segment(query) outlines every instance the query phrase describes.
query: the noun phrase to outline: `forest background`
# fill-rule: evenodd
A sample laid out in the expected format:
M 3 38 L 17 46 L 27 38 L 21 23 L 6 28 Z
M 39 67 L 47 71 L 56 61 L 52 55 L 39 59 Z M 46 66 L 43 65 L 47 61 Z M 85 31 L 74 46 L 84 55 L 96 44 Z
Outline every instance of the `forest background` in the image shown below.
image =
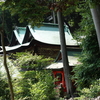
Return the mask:
M 98 6 L 98 10 L 99 8 L 100 1 L 98 0 L 86 0 L 88 1 L 83 0 L 74 2 L 74 0 L 61 0 L 63 1 L 56 0 L 57 3 L 52 3 L 51 1 L 47 2 L 44 0 L 34 0 L 34 2 L 30 1 L 29 3 L 27 0 L 20 0 L 20 2 L 19 2 L 15 0 L 10 0 L 5 2 L 5 7 L 2 9 L 6 8 L 5 19 L 6 19 L 5 22 L 5 29 L 8 34 L 8 38 L 9 36 L 9 32 L 10 34 L 14 25 L 20 26 L 25 25 L 28 23 L 32 24 L 33 26 L 41 24 L 39 23 L 44 21 L 48 22 L 48 20 L 47 19 L 49 15 L 51 15 L 52 10 L 57 11 L 60 9 L 62 12 L 66 23 L 69 27 L 75 39 L 76 39 L 81 43 L 80 47 L 82 48 L 82 56 L 81 54 L 79 61 L 82 63 L 73 69 L 74 73 L 75 73 L 73 77 L 76 83 L 78 91 L 80 91 L 80 98 L 82 95 L 82 98 L 92 98 L 96 97 L 100 95 L 100 88 L 99 83 L 100 83 L 99 79 L 100 67 L 100 56 L 99 47 L 97 39 L 98 36 L 97 36 L 93 20 L 90 9 L 93 8 L 93 9 Z M 19 23 L 21 22 L 25 22 L 23 24 Z M 14 15 L 14 17 L 11 17 L 11 15 Z M 16 20 L 14 23 L 14 19 L 16 18 Z M 2 11 L 0 14 L 2 15 Z M 9 20 L 8 19 L 11 19 L 11 21 Z M 7 10 L 8 8 L 9 10 L 9 11 Z M 38 16 L 42 15 L 41 16 L 41 17 Z M 12 21 L 13 23 L 13 24 L 11 23 Z M 33 14 L 30 13 L 32 12 Z M 100 15 L 100 12 L 98 12 L 99 13 Z M 28 16 L 23 16 L 26 15 Z M 8 21 L 9 21 L 11 22 L 7 22 Z M 18 20 L 19 18 L 19 22 Z

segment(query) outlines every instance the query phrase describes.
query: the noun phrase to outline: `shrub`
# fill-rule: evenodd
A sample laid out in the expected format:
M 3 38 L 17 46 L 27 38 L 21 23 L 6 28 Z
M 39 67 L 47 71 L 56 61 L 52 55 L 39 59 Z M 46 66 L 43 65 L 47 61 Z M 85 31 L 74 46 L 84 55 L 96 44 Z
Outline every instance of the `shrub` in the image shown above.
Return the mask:
M 78 99 L 79 100 L 90 100 L 92 98 L 97 98 L 95 97 L 100 96 L 100 80 L 96 80 L 96 81 L 92 83 L 92 86 L 91 84 L 89 88 L 85 88 L 81 90 L 80 91 L 79 95 L 81 96 L 79 97 L 77 97 L 76 100 Z
M 27 100 L 51 100 L 55 97 L 55 93 L 56 94 L 54 89 L 55 85 L 54 84 L 54 80 L 51 74 L 51 71 L 50 71 L 45 70 L 37 71 L 32 70 L 34 71 L 29 71 L 21 72 L 22 78 L 18 79 L 16 79 L 15 83 L 14 81 L 14 86 L 15 96 L 17 100 L 21 100 L 19 99 L 24 100 L 24 99 Z
M 44 56 L 40 56 L 36 55 L 33 56 L 30 52 L 23 52 L 25 53 L 21 52 L 20 53 L 16 53 L 16 54 L 10 56 L 15 56 L 12 58 L 17 60 L 13 62 L 15 63 L 14 64 L 20 68 L 23 69 L 31 70 L 34 69 L 43 69 L 43 67 L 45 67 L 53 62 L 54 59 L 52 58 L 44 58 Z
M 79 57 L 79 61 L 82 63 L 73 68 L 73 72 L 75 73 L 73 76 L 74 79 L 76 83 L 78 89 L 81 89 L 86 88 L 90 86 L 92 82 L 98 79 L 99 79 L 100 71 L 100 54 L 98 45 L 97 38 L 95 33 L 91 33 L 91 35 L 85 36 L 87 37 L 83 40 L 82 44 L 83 50 L 81 56 Z
M 15 96 L 15 100 L 37 100 L 39 99 L 37 98 L 42 98 L 38 100 L 45 100 L 44 99 L 44 98 L 48 100 L 53 100 L 53 99 L 55 95 L 54 84 L 54 80 L 52 76 L 52 72 L 49 70 L 44 70 L 43 68 L 45 67 L 53 61 L 53 59 L 51 58 L 45 58 L 42 56 L 36 56 L 38 55 L 33 56 L 32 54 L 26 52 L 24 53 L 17 53 L 13 55 L 13 54 L 9 57 L 12 58 L 12 63 L 14 63 L 14 68 L 16 68 L 18 70 L 15 72 L 15 71 L 16 70 L 12 70 L 13 66 L 11 66 L 12 64 L 8 64 L 12 67 L 10 67 L 11 70 L 10 70 L 12 74 L 14 73 L 17 73 L 17 72 L 18 71 L 18 73 L 18 75 L 14 76 L 12 80 L 13 84 L 14 92 Z M 9 96 L 10 96 L 9 90 L 8 89 L 8 85 L 6 81 L 7 81 L 6 78 L 6 74 L 3 74 L 3 77 L 1 73 L 0 72 L 0 92 L 1 90 L 0 95 L 0 100 L 10 100 Z M 33 71 L 33 69 L 25 71 L 23 70 L 19 70 L 19 72 L 18 69 L 19 69 L 23 68 L 23 67 L 28 69 L 33 68 L 35 69 Z M 37 97 L 36 93 L 39 93 L 38 97 Z M 13 73 L 12 71 L 14 71 Z
M 15 66 L 16 64 L 18 69 L 23 69 L 21 70 L 19 70 L 21 74 L 21 77 L 20 78 L 16 78 L 16 79 L 13 84 L 14 84 L 14 88 L 15 96 L 17 100 L 51 100 L 53 99 L 55 95 L 54 84 L 54 80 L 52 76 L 52 72 L 49 70 L 44 70 L 43 68 L 50 64 L 53 60 L 52 58 L 44 58 L 43 56 L 39 56 L 35 55 L 34 56 L 28 52 L 29 53 L 25 52 L 27 53 L 20 53 L 14 54 L 14 59 L 16 59 L 16 61 L 13 61 Z M 22 70 L 24 69 L 22 68 L 28 69 L 26 70 Z
M 36 76 L 38 77 L 39 81 L 37 83 L 33 84 L 31 89 L 30 89 L 32 96 L 33 99 L 31 100 L 53 100 L 55 97 L 56 93 L 54 89 L 54 82 L 53 84 L 54 81 L 52 77 L 50 72 L 48 71 L 47 71 L 43 70 L 45 71 L 36 72 L 37 75 Z
M 10 100 L 10 95 L 7 81 L 5 80 L 7 79 L 4 79 L 1 72 L 0 73 L 0 100 Z M 0 67 L 1 69 L 1 65 Z

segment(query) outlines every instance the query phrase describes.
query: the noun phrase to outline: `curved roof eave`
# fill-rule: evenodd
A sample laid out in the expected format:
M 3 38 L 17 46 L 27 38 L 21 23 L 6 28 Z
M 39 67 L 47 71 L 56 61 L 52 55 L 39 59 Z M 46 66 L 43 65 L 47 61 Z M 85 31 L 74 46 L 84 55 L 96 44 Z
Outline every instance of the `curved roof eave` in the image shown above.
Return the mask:
M 48 24 L 44 24 L 44 25 L 40 27 L 36 27 L 32 28 L 29 24 L 28 27 L 30 31 L 30 32 L 35 40 L 37 40 L 44 43 L 55 45 L 60 45 L 61 43 L 60 42 L 60 38 L 59 29 L 57 24 L 55 25 L 49 24 L 49 26 L 48 28 Z M 65 35 L 66 41 L 66 45 L 71 45 L 69 46 L 73 45 L 71 46 L 76 45 L 77 46 L 78 45 L 76 40 L 74 40 L 69 30 L 70 29 L 67 29 L 67 32 L 66 29 L 67 28 L 69 27 L 66 26 L 65 29 Z
M 59 69 L 63 68 L 63 62 L 61 61 L 57 61 L 59 62 L 56 62 L 47 66 L 45 69 Z M 68 55 L 69 66 L 74 66 L 80 64 L 79 60 L 78 62 L 78 57 Z
M 59 31 L 58 24 L 51 24 L 45 23 L 40 27 L 34 27 L 33 29 L 33 27 L 29 25 L 26 27 L 21 28 L 23 27 L 18 27 L 13 31 L 13 35 L 14 33 L 17 40 L 19 43 L 19 44 L 23 44 L 29 42 L 30 42 L 30 35 L 32 40 L 32 38 L 43 43 L 51 45 L 58 45 L 62 44 L 60 42 L 60 36 Z M 71 34 L 69 28 L 68 30 L 68 26 L 64 25 L 65 27 L 65 33 L 66 45 L 69 46 L 78 46 L 78 44 L 76 40 L 74 40 Z
M 26 44 L 12 46 L 13 47 L 5 46 L 5 48 L 7 53 L 12 52 L 21 51 L 19 50 L 25 48 L 23 47 L 27 48 L 30 44 L 30 42 L 28 43 L 24 43 Z M 1 50 L 0 49 L 0 54 L 3 54 L 3 50 Z M 0 48 L 2 49 L 2 47 Z

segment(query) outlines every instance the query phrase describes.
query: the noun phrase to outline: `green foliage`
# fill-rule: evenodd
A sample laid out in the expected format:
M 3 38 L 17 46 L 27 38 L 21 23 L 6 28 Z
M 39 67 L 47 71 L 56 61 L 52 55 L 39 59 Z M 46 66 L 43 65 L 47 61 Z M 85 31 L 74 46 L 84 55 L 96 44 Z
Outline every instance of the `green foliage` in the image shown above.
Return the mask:
M 15 95 L 16 99 L 18 100 L 26 98 L 25 100 L 46 100 L 47 97 L 47 100 L 52 100 L 51 97 L 52 99 L 55 95 L 54 87 L 54 83 L 53 83 L 54 81 L 51 75 L 51 71 L 48 71 L 42 70 L 40 71 L 29 71 L 21 72 L 21 77 L 23 78 L 16 79 L 14 83 L 14 87 Z
M 93 22 L 92 17 L 90 11 L 89 4 L 87 3 L 84 2 L 86 1 L 81 1 L 77 6 L 75 10 L 77 12 L 81 15 L 82 18 L 80 24 L 79 22 L 79 27 L 81 27 L 77 30 L 76 31 L 75 38 L 79 41 L 81 42 L 82 53 L 79 58 L 79 60 L 81 64 L 77 65 L 73 70 L 75 74 L 74 74 L 73 78 L 74 77 L 76 83 L 75 83 L 78 89 L 79 90 L 80 90 L 86 87 L 89 87 L 93 81 L 98 79 L 99 78 L 100 68 L 100 54 L 98 44 L 97 38 Z M 82 37 L 84 38 L 81 38 Z
M 16 28 L 13 26 L 17 25 L 15 26 L 26 26 L 27 24 L 27 22 L 26 21 L 22 23 L 19 23 L 18 19 L 18 15 L 12 16 L 11 17 L 11 12 L 10 14 L 9 10 L 7 10 L 3 9 L 3 4 L 4 4 L 3 2 L 1 7 L 1 1 L 0 4 L 0 24 L 2 23 L 3 19 L 4 16 L 4 29 L 6 36 L 5 37 L 10 40 L 8 41 L 10 42 L 12 34 L 13 28 Z M 8 42 L 7 40 L 7 44 L 8 46 Z M 1 28 L 1 25 L 0 26 Z M 6 41 L 5 40 L 5 42 L 6 42 Z
M 8 0 L 5 2 L 6 8 L 10 10 L 12 15 L 18 14 L 19 18 L 20 23 L 21 22 L 25 22 L 26 21 L 33 25 L 34 27 L 34 25 L 38 25 L 40 23 L 44 20 L 44 16 L 48 11 L 48 2 L 47 4 L 45 0 L 41 1 L 37 0 L 32 1 L 34 0 L 30 0 L 30 2 L 26 0 L 20 0 L 20 2 L 15 0 L 9 0 L 8 2 Z
M 75 10 L 75 12 L 79 13 L 79 14 L 81 17 L 81 19 L 79 23 L 78 22 L 79 26 L 79 29 L 76 29 L 75 33 L 76 33 L 74 37 L 76 37 L 77 40 L 80 41 L 83 39 L 79 37 L 83 36 L 87 37 L 85 36 L 95 32 L 94 24 L 92 18 L 89 6 L 89 4 L 84 1 L 81 1 L 77 6 Z
M 100 68 L 100 54 L 98 46 L 97 38 L 95 33 L 91 34 L 93 35 L 89 35 L 83 40 L 82 44 L 83 42 L 82 46 L 83 48 L 82 55 L 80 57 L 79 62 L 80 60 L 81 64 L 76 66 L 73 70 L 75 74 L 74 73 L 74 78 L 76 81 L 76 83 L 79 89 L 81 89 L 85 87 L 89 87 L 89 86 L 92 82 L 93 81 L 99 78 Z
M 16 72 L 16 74 L 13 78 L 12 76 L 13 89 L 14 87 L 15 100 L 36 100 L 34 99 L 38 100 L 38 98 L 42 98 L 41 96 L 43 96 L 43 98 L 48 98 L 46 99 L 48 100 L 54 100 L 51 98 L 55 98 L 55 94 L 56 94 L 54 89 L 55 85 L 54 84 L 54 80 L 52 76 L 52 72 L 49 70 L 42 70 L 44 69 L 38 70 L 31 70 L 27 71 L 19 70 L 17 66 L 15 66 L 13 67 L 16 68 L 17 71 Z M 37 62 L 41 60 L 42 60 L 42 62 L 46 64 L 43 64 L 43 67 L 47 66 L 50 62 L 54 59 L 49 58 L 49 60 L 45 60 L 47 59 L 41 56 L 39 56 L 39 57 L 35 55 L 35 57 L 31 55 L 31 54 L 27 52 L 22 52 L 24 53 L 20 52 L 22 53 L 18 53 L 11 56 L 13 60 L 11 61 L 16 65 L 17 65 L 16 59 L 17 60 L 19 61 L 21 58 L 22 56 L 22 59 L 25 57 L 23 56 L 28 56 L 24 59 L 29 59 L 29 57 L 30 57 L 32 61 L 32 56 L 34 61 L 35 59 Z M 6 74 L 4 73 L 0 73 L 0 100 L 10 100 L 10 94 L 8 88 L 8 84 L 6 78 Z M 11 69 L 10 71 L 14 71 L 14 72 L 10 72 L 13 74 L 16 71 L 14 70 L 12 70 L 13 66 L 8 67 Z M 25 63 L 28 63 L 26 62 L 31 60 L 27 60 L 27 61 L 22 60 L 22 61 L 23 64 L 23 61 L 25 65 L 28 65 L 26 64 Z M 22 64 L 21 63 L 21 62 L 19 63 L 18 64 L 20 68 L 20 65 L 24 65 Z M 40 93 L 41 94 L 37 96 L 39 97 L 37 97 L 36 93 Z M 37 63 L 38 67 L 40 67 L 40 65 L 41 64 Z M 33 91 L 35 92 L 35 95 L 32 94 L 34 94 Z M 39 87 L 34 87 L 37 86 L 38 86 L 39 84 Z M 39 99 L 42 100 L 46 100 L 44 99 Z M 41 93 L 39 92 L 37 91 L 41 91 Z M 1 58 L 0 60 L 1 62 Z M 48 61 L 49 63 L 47 63 Z M 34 67 L 34 64 L 33 65 Z
M 20 78 L 16 78 L 16 81 L 15 79 L 13 85 L 14 83 L 14 89 L 16 100 L 18 100 L 22 99 L 23 100 L 23 98 L 27 98 L 24 100 L 31 100 L 31 95 L 30 90 L 31 86 L 30 83 L 34 84 L 36 82 L 35 79 L 35 71 L 24 71 L 26 72 L 21 72 L 21 74 Z
M 91 4 L 92 8 L 93 7 L 100 4 L 100 0 L 87 0 L 88 5 L 89 4 Z
M 2 73 L 0 71 L 0 100 L 10 100 L 10 95 L 7 81 L 6 80 L 5 78 L 4 80 Z M 1 65 L 0 67 L 1 69 Z
M 50 72 L 46 70 L 45 72 L 45 69 L 42 73 L 41 71 L 36 73 L 37 75 L 36 76 L 38 77 L 39 81 L 35 84 L 33 84 L 31 90 L 30 89 L 32 96 L 33 99 L 31 100 L 51 100 L 55 98 L 55 94 L 56 94 L 54 90 L 54 83 L 52 82 L 54 82 L 52 77 L 51 76 Z
M 34 57 L 31 53 L 27 52 L 22 52 L 18 53 L 10 56 L 15 56 L 12 58 L 17 60 L 14 62 L 17 67 L 18 65 L 18 68 L 30 70 L 31 69 L 42 69 L 46 66 L 50 64 L 51 64 L 51 61 L 52 63 L 54 59 L 50 58 L 45 58 L 42 56 L 34 55 Z
M 10 10 L 12 15 L 18 14 L 20 22 L 26 22 L 24 21 L 30 22 L 28 23 L 34 25 L 32 26 L 37 26 L 42 22 L 44 21 L 44 16 L 47 14 L 49 14 L 47 13 L 52 11 L 50 10 L 56 10 L 54 11 L 62 10 L 60 11 L 65 10 L 63 11 L 67 10 L 66 12 L 67 14 L 71 12 L 72 12 L 72 9 L 73 11 L 75 5 L 80 1 L 78 0 L 76 0 L 74 3 L 74 0 L 58 0 L 54 1 L 50 0 L 30 0 L 30 2 L 29 2 L 26 0 L 20 0 L 20 2 L 19 2 L 15 0 L 9 0 L 9 1 L 7 0 L 5 3 L 5 8 L 9 10 Z M 71 5 L 71 9 L 70 7 Z
M 12 59 L 17 59 L 14 62 L 14 64 L 18 66 L 18 68 L 25 68 L 29 71 L 25 71 L 21 70 L 20 72 L 21 74 L 20 78 L 16 78 L 16 80 L 14 80 L 14 86 L 15 96 L 17 100 L 44 100 L 48 99 L 46 100 L 52 100 L 52 97 L 53 99 L 55 95 L 54 86 L 54 79 L 53 79 L 51 71 L 47 70 L 43 70 L 44 66 L 45 67 L 53 61 L 53 59 L 51 58 L 44 58 L 43 56 L 39 56 L 35 55 L 34 56 L 28 52 L 21 52 L 13 55 L 11 55 Z
M 51 75 L 51 71 L 43 70 L 39 71 L 29 71 L 21 72 L 21 78 L 16 78 L 16 79 L 13 84 L 14 84 L 14 88 L 15 96 L 16 100 L 25 100 L 23 99 L 28 100 L 47 100 L 45 99 L 49 100 L 53 100 L 51 99 L 54 98 L 55 94 L 56 94 L 54 88 L 54 80 L 52 76 Z
M 81 90 L 80 91 L 80 95 L 79 93 L 80 97 L 78 97 L 74 100 L 90 100 L 91 98 L 95 98 L 100 95 L 100 80 L 96 80 L 96 81 L 92 83 L 92 86 L 91 84 L 89 88 L 85 88 Z

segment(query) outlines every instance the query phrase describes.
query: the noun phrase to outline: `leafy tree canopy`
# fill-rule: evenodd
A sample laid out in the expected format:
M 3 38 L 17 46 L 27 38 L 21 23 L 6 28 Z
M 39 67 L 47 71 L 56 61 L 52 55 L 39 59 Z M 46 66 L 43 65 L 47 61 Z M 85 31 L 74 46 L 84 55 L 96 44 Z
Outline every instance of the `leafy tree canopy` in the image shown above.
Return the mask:
M 54 11 L 61 10 L 67 10 L 65 9 L 69 8 L 70 5 L 74 5 L 76 4 L 78 0 L 76 0 L 76 2 L 73 1 L 75 0 L 63 0 L 61 1 L 57 0 L 53 2 L 52 0 L 47 0 L 49 1 L 45 0 L 30 0 L 30 2 L 26 0 L 19 0 L 21 1 L 15 0 L 6 0 L 5 4 L 5 8 L 10 10 L 12 15 L 18 14 L 19 15 L 19 19 L 21 23 L 22 22 L 26 21 L 33 25 L 37 25 L 41 23 L 41 21 L 42 23 L 44 19 L 44 15 L 45 15 L 49 12 L 51 11 L 49 10 L 56 10 Z
M 12 15 L 18 14 L 19 18 L 19 21 L 22 22 L 26 21 L 30 23 L 30 24 L 37 25 L 38 25 L 38 23 L 42 22 L 45 14 L 48 12 L 48 7 L 45 0 L 43 0 L 41 3 L 41 0 L 33 0 L 35 1 L 31 0 L 30 1 L 24 0 L 18 0 L 20 1 L 16 0 L 8 0 L 10 1 L 6 1 L 5 4 L 6 6 L 7 4 L 6 8 L 10 10 Z
M 23 0 L 6 0 L 4 4 L 6 9 L 10 10 L 12 15 L 18 14 L 19 18 L 19 21 L 22 22 L 27 22 L 25 21 L 30 22 L 28 23 L 34 25 L 32 26 L 36 25 L 35 26 L 40 24 L 40 23 L 44 21 L 44 16 L 49 12 L 52 10 L 58 11 L 56 10 L 63 10 L 67 12 L 63 14 L 70 14 L 75 9 L 74 7 L 78 4 L 79 6 L 84 3 L 87 3 L 89 5 L 90 3 L 94 5 L 99 4 L 100 4 L 100 1 L 98 0 L 85 0 L 87 1 L 81 0 L 82 1 L 78 0 L 73 1 L 75 0 L 29 0 L 31 1 Z
M 78 39 L 78 41 L 81 41 L 82 53 L 82 54 L 79 59 L 79 60 L 81 63 L 82 64 L 75 66 L 73 70 L 75 74 L 74 73 L 74 78 L 76 81 L 77 86 L 80 90 L 84 88 L 84 87 L 88 87 L 89 89 L 89 87 L 92 83 L 94 81 L 98 79 L 99 79 L 100 67 L 100 54 L 98 44 L 96 33 L 93 22 L 89 7 L 89 4 L 87 3 L 83 3 L 78 6 L 77 6 L 75 10 L 80 14 L 82 18 L 80 23 L 79 24 L 80 28 L 74 33 L 76 33 L 75 36 L 76 34 L 76 39 Z M 83 36 L 83 38 L 80 37 Z

